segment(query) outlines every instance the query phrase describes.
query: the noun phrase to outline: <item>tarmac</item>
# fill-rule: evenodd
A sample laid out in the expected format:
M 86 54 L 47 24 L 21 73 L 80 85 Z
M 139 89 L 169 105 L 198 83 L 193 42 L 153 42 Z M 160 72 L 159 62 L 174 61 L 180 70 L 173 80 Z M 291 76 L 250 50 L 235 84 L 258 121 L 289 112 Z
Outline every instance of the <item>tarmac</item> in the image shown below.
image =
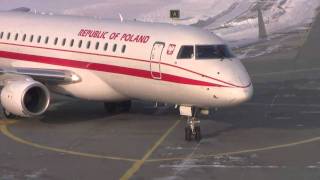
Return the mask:
M 304 179 L 313 180 L 320 180 L 320 157 L 318 153 L 320 149 L 320 85 L 317 79 L 317 64 L 312 61 L 320 58 L 317 48 L 319 44 L 315 35 L 320 33 L 320 16 L 308 36 L 303 32 L 294 33 L 283 45 L 297 44 L 289 48 L 280 48 L 278 52 L 243 60 L 253 78 L 255 93 L 251 101 L 240 106 L 231 108 L 221 109 L 213 113 L 208 117 L 201 117 L 201 124 L 203 139 L 199 142 L 185 142 L 184 137 L 185 121 L 178 114 L 177 110 L 170 106 L 154 107 L 153 103 L 134 101 L 131 112 L 114 115 L 106 114 L 101 103 L 58 97 L 45 115 L 41 117 L 21 120 L 0 120 L 0 180 L 25 179 L 47 179 L 51 180 L 68 179 L 142 179 L 171 180 L 175 179 L 246 180 L 281 180 L 285 179 L 298 180 Z M 272 38 L 266 41 L 250 46 L 258 51 L 279 42 L 279 38 Z M 308 59 L 302 69 L 300 65 L 304 58 Z

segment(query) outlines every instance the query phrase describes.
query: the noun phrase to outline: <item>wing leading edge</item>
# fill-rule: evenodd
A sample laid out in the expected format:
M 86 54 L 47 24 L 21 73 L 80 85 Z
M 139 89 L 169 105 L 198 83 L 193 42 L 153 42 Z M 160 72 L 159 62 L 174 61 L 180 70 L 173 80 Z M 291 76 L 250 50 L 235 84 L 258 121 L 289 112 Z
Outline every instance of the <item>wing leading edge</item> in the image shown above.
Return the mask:
M 46 83 L 49 84 L 70 84 L 80 82 L 81 80 L 80 76 L 70 71 L 62 70 L 48 69 L 28 68 L 0 68 L 0 81 L 2 81 L 2 86 L 5 82 L 3 81 L 10 80 L 16 80 L 24 78 L 31 78 L 40 82 Z

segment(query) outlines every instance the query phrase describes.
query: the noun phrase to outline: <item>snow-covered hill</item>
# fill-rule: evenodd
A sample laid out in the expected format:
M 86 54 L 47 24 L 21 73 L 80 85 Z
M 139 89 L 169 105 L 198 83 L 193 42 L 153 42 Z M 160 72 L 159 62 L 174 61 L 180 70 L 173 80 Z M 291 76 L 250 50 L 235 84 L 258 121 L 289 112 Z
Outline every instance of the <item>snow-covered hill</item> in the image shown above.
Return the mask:
M 222 36 L 226 39 L 233 42 L 251 42 L 257 40 L 257 12 L 256 8 L 258 0 L 165 0 L 138 0 L 134 1 L 128 0 L 95 0 L 91 1 L 83 0 L 30 0 L 26 1 L 16 0 L 0 0 L 2 6 L 2 10 L 24 6 L 41 11 L 65 14 L 111 18 L 119 18 L 117 14 L 121 13 L 125 19 L 136 19 L 142 21 L 174 23 L 169 19 L 169 9 L 181 9 L 181 20 L 174 22 L 175 23 L 191 25 L 197 26 L 214 32 Z M 260 0 L 263 12 L 267 25 L 267 30 L 271 33 L 293 30 L 304 27 L 311 22 L 316 13 L 317 8 L 320 6 L 320 0 Z
M 245 42 L 253 41 L 257 39 L 257 26 L 258 22 L 257 17 L 257 1 L 249 0 L 185 0 L 178 3 L 174 3 L 157 9 L 153 12 L 146 14 L 140 15 L 138 19 L 145 21 L 164 22 L 168 22 L 172 21 L 168 17 L 168 11 L 171 9 L 181 9 L 182 17 L 177 23 L 193 25 L 211 30 L 229 40 L 229 41 L 246 40 Z M 320 6 L 320 0 L 261 0 L 260 3 L 269 33 L 274 33 L 284 31 L 288 31 L 307 26 L 312 20 L 316 13 L 317 8 Z

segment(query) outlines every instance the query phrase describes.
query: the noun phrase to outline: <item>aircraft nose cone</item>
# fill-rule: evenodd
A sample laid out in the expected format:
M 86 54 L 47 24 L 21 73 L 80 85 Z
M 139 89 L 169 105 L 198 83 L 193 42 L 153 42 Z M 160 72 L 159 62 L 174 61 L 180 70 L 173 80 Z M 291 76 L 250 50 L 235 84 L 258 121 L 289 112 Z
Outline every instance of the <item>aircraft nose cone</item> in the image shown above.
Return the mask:
M 253 94 L 253 87 L 251 83 L 250 86 L 249 86 L 245 88 L 241 88 L 237 89 L 235 95 L 236 103 L 239 104 L 246 102 L 252 98 Z
M 247 71 L 243 65 L 240 61 L 235 61 L 237 62 L 237 66 L 233 70 L 235 74 L 235 75 L 238 79 L 239 85 L 237 89 L 236 88 L 234 96 L 235 94 L 236 103 L 239 104 L 247 101 L 250 100 L 253 95 L 253 87 L 251 79 Z

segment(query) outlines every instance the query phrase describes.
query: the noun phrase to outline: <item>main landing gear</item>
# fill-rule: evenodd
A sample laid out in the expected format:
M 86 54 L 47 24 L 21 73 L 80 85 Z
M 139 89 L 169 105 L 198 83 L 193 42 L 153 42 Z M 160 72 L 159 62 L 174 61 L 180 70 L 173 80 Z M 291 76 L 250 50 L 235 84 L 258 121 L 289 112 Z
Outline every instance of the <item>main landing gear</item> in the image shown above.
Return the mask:
M 192 107 L 180 106 L 179 111 L 180 109 L 180 115 L 188 117 L 187 118 L 187 124 L 185 128 L 185 140 L 187 141 L 191 141 L 193 137 L 196 141 L 200 141 L 202 137 L 201 134 L 200 125 L 200 121 L 198 118 L 199 109 Z
M 17 116 L 11 113 L 5 109 L 3 107 L 3 113 L 6 119 L 13 119 L 17 118 Z
M 122 102 L 105 102 L 104 105 L 106 111 L 111 114 L 125 112 L 129 112 L 131 108 L 131 101 L 124 101 Z

